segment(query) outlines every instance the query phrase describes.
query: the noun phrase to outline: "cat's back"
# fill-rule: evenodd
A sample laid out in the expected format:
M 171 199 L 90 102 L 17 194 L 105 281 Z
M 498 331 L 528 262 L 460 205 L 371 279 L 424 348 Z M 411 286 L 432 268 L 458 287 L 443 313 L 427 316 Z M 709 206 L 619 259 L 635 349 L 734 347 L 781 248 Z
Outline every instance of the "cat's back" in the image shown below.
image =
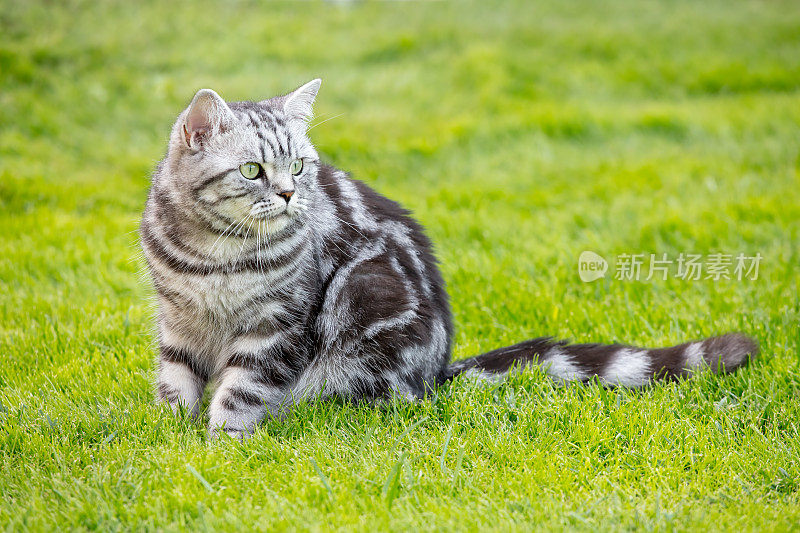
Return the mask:
M 318 174 L 319 188 L 323 196 L 317 204 L 320 210 L 327 213 L 335 228 L 320 239 L 320 271 L 325 294 L 318 322 L 322 334 L 345 339 L 362 335 L 372 338 L 375 345 L 387 347 L 378 353 L 390 353 L 389 346 L 407 347 L 400 351 L 402 359 L 418 361 L 412 365 L 430 366 L 423 373 L 430 378 L 449 354 L 449 340 L 452 334 L 451 316 L 444 282 L 435 259 L 431 243 L 420 224 L 397 202 L 387 198 L 365 184 L 332 167 L 324 166 Z M 411 361 L 395 361 L 402 366 Z
M 435 270 L 435 260 L 430 239 L 426 235 L 423 228 L 412 216 L 410 211 L 397 202 L 384 196 L 362 181 L 353 178 L 345 172 L 325 164 L 321 168 L 317 177 L 322 196 L 322 204 L 327 204 L 332 212 L 334 223 L 338 225 L 335 232 L 339 238 L 355 244 L 374 243 L 391 246 L 401 246 L 405 252 L 414 251 L 417 256 L 429 262 Z

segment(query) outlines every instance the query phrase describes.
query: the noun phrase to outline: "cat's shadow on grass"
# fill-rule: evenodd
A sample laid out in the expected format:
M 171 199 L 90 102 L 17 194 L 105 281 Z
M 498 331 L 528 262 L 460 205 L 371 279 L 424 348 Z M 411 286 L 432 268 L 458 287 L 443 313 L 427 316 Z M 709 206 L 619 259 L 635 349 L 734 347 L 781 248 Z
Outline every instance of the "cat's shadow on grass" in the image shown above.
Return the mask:
M 591 398 L 600 403 L 604 411 L 612 411 L 631 401 L 660 401 L 658 395 L 667 394 L 674 397 L 677 403 L 693 401 L 689 397 L 699 395 L 715 399 L 732 398 L 735 402 L 747 386 L 737 384 L 736 375 L 725 375 L 704 372 L 691 378 L 662 381 L 640 388 L 606 386 L 597 377 L 581 382 L 560 383 L 551 379 L 538 367 L 513 372 L 503 381 L 496 383 L 480 383 L 463 376 L 429 390 L 425 397 L 413 400 L 397 397 L 377 401 L 357 400 L 335 397 L 318 398 L 296 403 L 283 417 L 268 417 L 260 423 L 249 439 L 260 437 L 286 439 L 306 437 L 310 435 L 358 428 L 372 432 L 384 427 L 388 438 L 393 433 L 407 431 L 411 427 L 446 428 L 458 421 L 468 420 L 470 424 L 496 424 L 499 417 L 513 422 L 521 411 L 538 409 L 544 404 L 552 415 Z M 186 411 L 182 414 L 202 438 L 208 440 L 208 408 L 214 388 L 210 387 L 205 392 L 199 415 L 194 420 Z

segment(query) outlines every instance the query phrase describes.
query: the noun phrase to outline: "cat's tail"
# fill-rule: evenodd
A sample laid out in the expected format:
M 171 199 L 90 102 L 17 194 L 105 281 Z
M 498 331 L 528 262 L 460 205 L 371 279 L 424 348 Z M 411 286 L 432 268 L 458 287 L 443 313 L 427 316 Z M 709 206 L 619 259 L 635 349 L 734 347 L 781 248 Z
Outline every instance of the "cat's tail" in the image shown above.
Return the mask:
M 468 359 L 456 361 L 447 368 L 445 377 L 446 381 L 462 374 L 481 379 L 495 381 L 502 379 L 511 369 L 537 364 L 549 375 L 558 381 L 587 381 L 596 376 L 600 382 L 610 386 L 642 387 L 657 379 L 672 379 L 691 376 L 695 372 L 707 366 L 714 372 L 730 372 L 745 364 L 758 354 L 758 346 L 754 340 L 737 332 L 724 335 L 670 347 L 650 349 L 615 344 L 611 345 L 593 344 L 570 344 L 547 337 L 534 339 L 488 352 Z

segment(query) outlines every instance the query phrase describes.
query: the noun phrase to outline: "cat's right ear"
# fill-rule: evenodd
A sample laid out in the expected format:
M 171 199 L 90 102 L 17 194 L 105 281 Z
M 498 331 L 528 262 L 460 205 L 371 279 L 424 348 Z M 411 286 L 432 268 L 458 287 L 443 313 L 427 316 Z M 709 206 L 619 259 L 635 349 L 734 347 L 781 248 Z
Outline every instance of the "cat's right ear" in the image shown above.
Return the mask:
M 181 136 L 187 148 L 198 151 L 208 139 L 217 134 L 225 131 L 235 123 L 235 117 L 225 101 L 214 91 L 210 89 L 201 89 L 194 97 L 185 114 L 183 123 L 181 127 Z

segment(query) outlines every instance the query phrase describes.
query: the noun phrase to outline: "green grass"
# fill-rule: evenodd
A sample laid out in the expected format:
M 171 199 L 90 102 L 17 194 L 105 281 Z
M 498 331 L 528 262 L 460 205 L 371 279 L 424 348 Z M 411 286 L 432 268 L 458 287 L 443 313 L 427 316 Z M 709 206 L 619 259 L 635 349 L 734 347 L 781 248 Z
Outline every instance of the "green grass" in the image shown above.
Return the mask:
M 791 530 L 800 524 L 800 373 L 798 369 L 800 267 L 800 5 L 796 2 L 518 2 L 492 6 L 485 2 L 277 3 L 238 2 L 168 7 L 150 2 L 18 2 L 0 1 L 0 486 L 0 526 L 16 529 L 315 529 L 520 529 Z M 436 244 L 457 320 L 455 358 L 542 334 L 591 341 L 662 345 L 735 329 L 757 337 L 764 356 L 741 373 L 659 385 L 643 391 L 607 390 L 595 385 L 558 388 L 533 370 L 496 387 L 476 388 L 459 381 L 420 405 L 358 406 L 329 403 L 302 406 L 283 423 L 268 423 L 247 443 L 206 441 L 203 428 L 153 405 L 152 386 L 151 291 L 143 275 L 135 231 L 154 163 L 162 156 L 171 122 L 199 87 L 212 87 L 228 99 L 258 99 L 288 90 L 318 75 L 324 79 L 317 106 L 319 125 L 311 133 L 324 157 L 414 210 Z M 575 262 L 587 248 L 610 258 L 622 253 L 762 253 L 761 273 L 756 281 L 579 281 Z

